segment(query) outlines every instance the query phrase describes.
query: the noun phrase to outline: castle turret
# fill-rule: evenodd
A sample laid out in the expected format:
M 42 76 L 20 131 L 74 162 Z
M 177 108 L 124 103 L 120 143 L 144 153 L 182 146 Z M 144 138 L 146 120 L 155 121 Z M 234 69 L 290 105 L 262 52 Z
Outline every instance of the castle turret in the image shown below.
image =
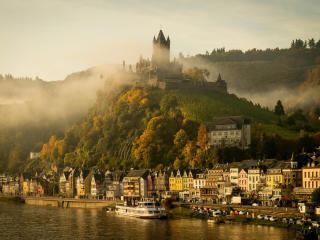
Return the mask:
M 165 37 L 162 30 L 160 30 L 156 39 L 154 36 L 153 41 L 153 49 L 152 62 L 153 66 L 154 66 L 158 68 L 166 68 L 170 62 L 170 40 L 168 35 L 167 40 Z

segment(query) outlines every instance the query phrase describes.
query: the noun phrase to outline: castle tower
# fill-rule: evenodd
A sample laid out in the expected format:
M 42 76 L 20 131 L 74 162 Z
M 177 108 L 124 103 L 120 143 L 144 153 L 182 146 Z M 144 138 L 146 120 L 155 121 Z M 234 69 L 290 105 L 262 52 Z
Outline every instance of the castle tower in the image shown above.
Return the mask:
M 167 39 L 166 39 L 162 31 L 161 29 L 156 39 L 154 36 L 153 41 L 153 48 L 152 61 L 152 65 L 158 68 L 165 68 L 169 65 L 170 61 L 170 40 L 168 35 Z

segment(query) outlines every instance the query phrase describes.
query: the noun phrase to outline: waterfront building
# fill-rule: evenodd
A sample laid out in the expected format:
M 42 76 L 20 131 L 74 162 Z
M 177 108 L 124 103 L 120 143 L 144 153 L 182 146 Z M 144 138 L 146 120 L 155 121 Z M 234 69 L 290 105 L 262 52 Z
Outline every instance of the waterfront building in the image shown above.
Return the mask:
M 276 188 L 282 185 L 283 187 L 284 183 L 284 175 L 283 177 L 281 162 L 279 165 L 278 163 L 275 167 L 267 169 L 266 180 L 266 185 L 272 188 Z
M 128 174 L 124 177 L 122 182 L 123 186 L 123 197 L 127 200 L 140 200 L 138 199 L 147 197 L 147 182 L 148 170 L 141 169 L 143 170 L 130 170 Z
M 315 189 L 320 187 L 320 164 L 316 164 L 313 160 L 310 164 L 309 162 L 308 165 L 302 169 L 302 174 L 303 188 L 310 189 Z
M 241 116 L 231 116 L 229 117 L 225 117 L 215 118 L 210 122 L 206 124 L 208 139 L 208 145 L 214 147 L 234 146 L 243 149 L 247 149 L 251 143 L 251 129 L 250 120 Z
M 152 197 L 155 196 L 154 182 L 154 178 L 152 173 L 150 171 L 147 177 L 147 195 L 148 197 Z
M 180 170 L 179 169 L 176 171 L 171 171 L 171 174 L 169 178 L 169 191 L 182 191 L 183 189 L 183 181 Z
M 193 185 L 194 189 L 198 189 L 202 188 L 206 186 L 206 177 L 205 173 L 200 173 L 196 174 L 196 179 L 195 177 Z
M 298 162 L 296 161 L 294 161 L 294 156 L 292 153 L 292 156 L 289 162 L 285 162 L 283 165 L 282 170 L 284 178 L 284 184 L 287 188 L 294 187 L 301 187 L 302 185 L 302 169 L 298 169 Z
M 156 192 L 158 195 L 162 195 L 164 192 L 169 190 L 169 177 L 167 172 L 161 170 L 154 173 L 154 188 Z
M 189 171 L 185 170 L 182 177 L 182 190 L 188 190 L 193 189 L 193 185 L 194 179 L 192 171 L 190 169 Z
M 86 184 L 85 185 L 85 181 L 89 174 L 90 173 L 89 170 L 77 169 L 71 172 L 69 176 L 69 180 L 66 185 L 66 189 L 67 195 L 71 196 L 75 194 L 74 193 L 75 191 L 78 198 L 83 198 L 90 194 L 90 180 L 88 184 Z
M 111 173 L 107 171 L 106 176 L 107 174 L 106 178 L 112 177 L 111 178 L 111 182 L 109 185 L 109 180 L 107 180 L 107 184 L 105 185 L 106 191 L 106 199 L 109 200 L 115 200 L 120 199 L 123 194 L 123 185 L 122 181 L 125 175 L 125 172 L 121 171 L 115 171 Z
M 105 176 L 99 172 L 92 174 L 91 180 L 90 185 L 91 183 L 90 192 L 91 197 L 96 198 L 102 198 L 104 195 L 105 188 L 104 185 Z
M 230 183 L 236 186 L 238 186 L 239 182 L 239 168 L 237 167 L 230 167 Z
M 247 170 L 245 169 L 241 169 L 239 175 L 238 185 L 243 192 L 247 192 L 248 182 L 248 177 Z
M 247 191 L 250 192 L 255 191 L 257 190 L 257 186 L 260 181 L 260 178 L 263 173 L 263 170 L 256 166 L 255 166 L 248 168 L 247 180 L 248 178 L 247 183 L 248 184 Z
M 207 172 L 206 179 L 206 187 L 217 187 L 217 182 L 221 182 L 224 181 L 223 173 L 224 171 L 224 166 L 222 165 L 217 164 L 213 169 L 209 169 Z

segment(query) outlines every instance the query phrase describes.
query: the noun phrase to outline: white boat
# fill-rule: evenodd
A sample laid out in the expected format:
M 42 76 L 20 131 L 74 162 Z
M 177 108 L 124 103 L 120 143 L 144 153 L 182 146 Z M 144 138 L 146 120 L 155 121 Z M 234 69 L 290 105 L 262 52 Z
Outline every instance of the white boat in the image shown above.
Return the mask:
M 115 211 L 117 214 L 122 215 L 130 216 L 140 218 L 162 218 L 166 217 L 166 213 L 165 208 L 160 207 L 160 205 L 153 201 L 147 201 L 145 202 L 140 202 L 139 201 L 138 206 L 133 206 L 117 205 Z

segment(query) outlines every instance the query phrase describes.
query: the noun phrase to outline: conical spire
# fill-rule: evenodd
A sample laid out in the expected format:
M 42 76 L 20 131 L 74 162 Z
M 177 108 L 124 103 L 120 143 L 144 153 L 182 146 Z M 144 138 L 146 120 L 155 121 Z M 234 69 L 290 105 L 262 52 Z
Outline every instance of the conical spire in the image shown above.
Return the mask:
M 164 44 L 166 43 L 166 39 L 165 38 L 162 30 L 160 30 L 157 38 L 157 41 Z
M 218 81 L 222 81 L 222 79 L 220 73 L 219 74 L 217 80 Z

